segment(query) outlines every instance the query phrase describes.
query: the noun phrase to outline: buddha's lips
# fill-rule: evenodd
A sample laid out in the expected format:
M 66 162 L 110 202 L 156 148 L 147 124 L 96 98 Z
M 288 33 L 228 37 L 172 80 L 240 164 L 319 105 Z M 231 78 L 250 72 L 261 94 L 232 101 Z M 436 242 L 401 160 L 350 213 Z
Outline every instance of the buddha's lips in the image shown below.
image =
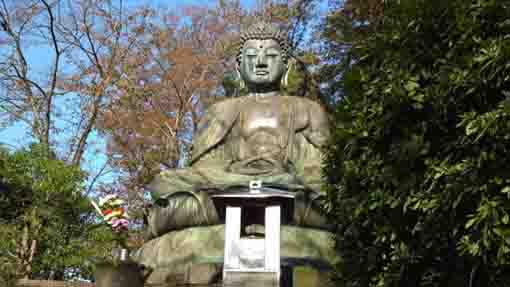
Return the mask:
M 267 75 L 270 73 L 267 71 L 256 71 L 256 75 L 262 76 Z

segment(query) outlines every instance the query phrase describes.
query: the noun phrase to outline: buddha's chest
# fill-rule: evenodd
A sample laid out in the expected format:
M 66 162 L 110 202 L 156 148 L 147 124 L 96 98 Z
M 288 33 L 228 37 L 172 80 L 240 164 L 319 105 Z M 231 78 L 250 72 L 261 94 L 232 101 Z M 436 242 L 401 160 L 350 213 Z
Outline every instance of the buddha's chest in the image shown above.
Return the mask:
M 292 104 L 288 100 L 284 100 L 277 98 L 258 100 L 247 101 L 240 114 L 240 122 L 241 134 L 245 139 L 260 133 L 271 135 L 277 137 L 281 135 L 287 136 L 289 133 L 289 129 L 300 129 L 304 124 L 300 116 L 296 114 Z

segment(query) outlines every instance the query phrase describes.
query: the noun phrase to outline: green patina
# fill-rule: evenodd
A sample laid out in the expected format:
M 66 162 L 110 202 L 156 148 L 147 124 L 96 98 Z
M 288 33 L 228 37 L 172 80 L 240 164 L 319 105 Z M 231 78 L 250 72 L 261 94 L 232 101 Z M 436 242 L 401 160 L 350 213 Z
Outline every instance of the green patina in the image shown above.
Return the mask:
M 247 187 L 250 181 L 259 180 L 267 184 L 277 184 L 285 190 L 295 192 L 292 226 L 282 226 L 282 259 L 290 261 L 322 262 L 326 265 L 336 262 L 330 240 L 333 235 L 326 231 L 329 227 L 320 209 L 320 199 L 325 196 L 321 191 L 321 161 L 322 151 L 329 136 L 329 126 L 326 112 L 319 104 L 307 98 L 284 95 L 281 91 L 281 86 L 286 84 L 288 71 L 287 60 L 287 45 L 281 33 L 266 23 L 258 23 L 242 34 L 238 60 L 238 73 L 248 91 L 246 96 L 227 99 L 211 106 L 206 113 L 198 126 L 193 142 L 191 166 L 186 168 L 167 170 L 156 177 L 149 187 L 156 204 L 149 215 L 148 238 L 152 239 L 141 248 L 137 256 L 139 262 L 161 272 L 173 272 L 188 265 L 203 262 L 222 262 L 224 229 L 210 193 L 228 190 L 233 186 Z

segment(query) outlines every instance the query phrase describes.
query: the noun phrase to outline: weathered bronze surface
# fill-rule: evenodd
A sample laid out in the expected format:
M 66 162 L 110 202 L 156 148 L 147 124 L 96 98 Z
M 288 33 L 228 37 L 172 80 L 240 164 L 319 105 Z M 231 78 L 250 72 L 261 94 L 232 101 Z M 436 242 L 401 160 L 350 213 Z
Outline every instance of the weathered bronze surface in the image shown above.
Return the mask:
M 285 36 L 268 24 L 258 23 L 242 34 L 238 60 L 239 75 L 248 92 L 247 96 L 226 99 L 211 106 L 199 124 L 194 140 L 190 167 L 164 171 L 149 186 L 155 205 L 149 216 L 148 238 L 152 239 L 139 250 L 137 261 L 156 270 L 156 274 L 167 274 L 168 270 L 210 260 L 220 263 L 223 250 L 223 229 L 218 227 L 221 222 L 211 196 L 213 192 L 237 190 L 247 187 L 251 180 L 260 180 L 265 184 L 273 184 L 286 191 L 295 192 L 293 220 L 289 223 L 296 226 L 282 226 L 282 257 L 324 261 L 334 265 L 334 251 L 331 244 L 331 234 L 325 230 L 328 226 L 319 208 L 319 201 L 323 195 L 320 190 L 321 178 L 321 150 L 330 134 L 325 110 L 317 103 L 304 97 L 296 97 L 285 95 L 280 91 L 281 85 L 286 85 L 288 69 L 287 62 L 287 45 Z M 190 241 L 190 246 L 183 246 Z
M 265 183 L 276 183 L 298 192 L 298 198 L 304 199 L 296 205 L 296 225 L 325 228 L 325 221 L 321 216 L 317 216 L 316 200 L 320 195 L 320 166 L 321 148 L 325 143 L 329 133 L 326 113 L 319 104 L 306 98 L 287 96 L 280 93 L 280 85 L 286 81 L 287 65 L 287 45 L 283 36 L 269 24 L 259 23 L 241 35 L 241 47 L 238 58 L 239 73 L 248 90 L 248 96 L 227 99 L 211 106 L 199 125 L 193 144 L 191 167 L 165 171 L 155 178 L 150 188 L 157 204 L 149 219 L 149 238 L 158 237 L 169 231 L 188 227 L 218 224 L 219 220 L 208 192 L 225 186 L 240 185 L 247 185 L 250 180 L 261 180 Z

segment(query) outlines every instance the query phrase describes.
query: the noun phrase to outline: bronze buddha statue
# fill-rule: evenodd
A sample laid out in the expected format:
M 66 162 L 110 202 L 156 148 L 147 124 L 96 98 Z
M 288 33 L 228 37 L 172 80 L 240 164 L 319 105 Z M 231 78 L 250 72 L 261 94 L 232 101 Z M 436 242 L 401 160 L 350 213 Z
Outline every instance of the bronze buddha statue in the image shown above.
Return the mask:
M 149 238 L 158 237 L 170 231 L 189 227 L 219 224 L 219 219 L 209 194 L 215 190 L 228 189 L 229 186 L 247 186 L 251 180 L 259 180 L 266 184 L 275 184 L 287 190 L 296 192 L 294 219 L 295 225 L 322 229 L 327 227 L 316 200 L 321 197 L 320 185 L 321 179 L 321 149 L 326 142 L 329 135 L 329 127 L 326 112 L 319 104 L 307 98 L 284 95 L 280 90 L 282 85 L 286 84 L 288 72 L 288 45 L 284 35 L 267 23 L 257 23 L 242 34 L 238 58 L 238 72 L 248 92 L 246 96 L 226 99 L 211 106 L 205 114 L 198 127 L 193 142 L 191 166 L 186 168 L 163 171 L 149 186 L 155 205 L 149 217 Z

